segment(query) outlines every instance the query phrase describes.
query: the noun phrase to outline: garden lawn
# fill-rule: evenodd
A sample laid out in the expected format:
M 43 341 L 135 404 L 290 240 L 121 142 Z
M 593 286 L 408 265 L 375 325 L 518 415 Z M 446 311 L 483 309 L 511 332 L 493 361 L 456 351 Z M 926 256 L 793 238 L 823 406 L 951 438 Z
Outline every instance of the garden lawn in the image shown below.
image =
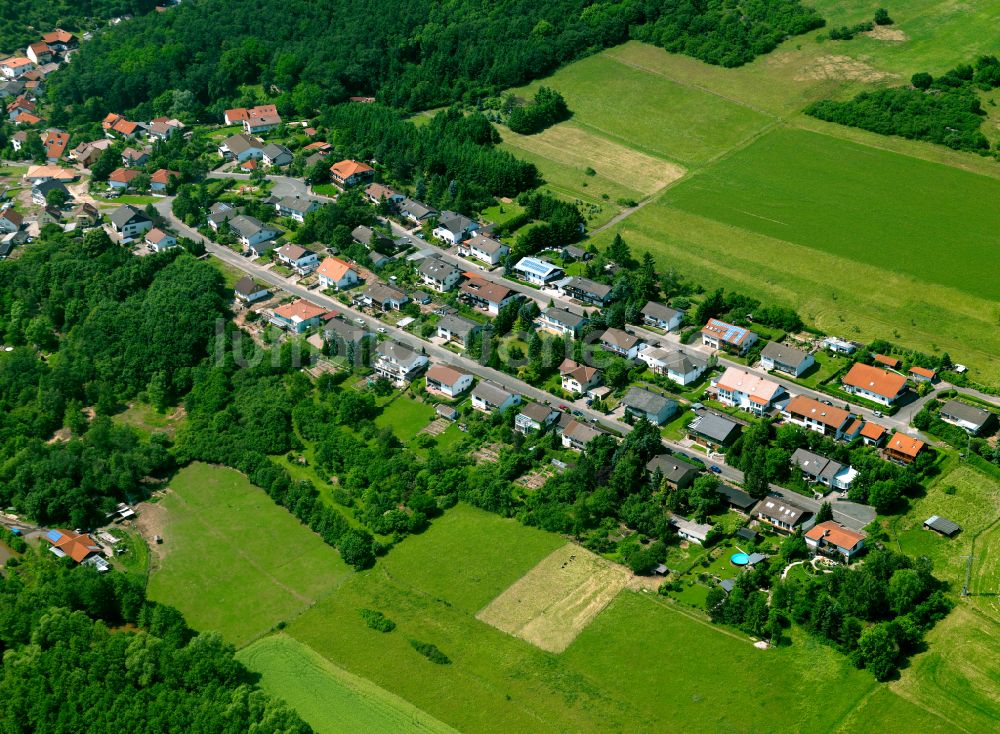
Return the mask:
M 435 410 L 431 405 L 419 402 L 407 394 L 397 394 L 392 401 L 385 406 L 375 420 L 375 424 L 379 427 L 389 427 L 402 442 L 409 444 L 423 428 L 427 426 L 435 416 Z
M 151 599 L 178 607 L 196 630 L 219 630 L 228 641 L 240 646 L 270 630 L 278 621 L 291 619 L 329 593 L 350 571 L 339 554 L 235 470 L 196 462 L 180 471 L 170 483 L 170 491 L 163 497 L 157 510 L 163 513 L 163 544 L 154 547 L 161 556 L 157 569 L 150 577 L 148 592 Z

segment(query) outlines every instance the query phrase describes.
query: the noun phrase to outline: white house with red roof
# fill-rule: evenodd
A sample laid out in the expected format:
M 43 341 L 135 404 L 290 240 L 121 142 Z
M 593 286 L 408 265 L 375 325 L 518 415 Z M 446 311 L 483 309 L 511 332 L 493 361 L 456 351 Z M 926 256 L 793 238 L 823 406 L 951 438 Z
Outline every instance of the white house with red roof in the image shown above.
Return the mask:
M 322 262 L 316 272 L 321 288 L 332 288 L 338 290 L 349 288 L 359 283 L 359 273 L 346 262 L 338 258 L 332 257 L 327 257 Z

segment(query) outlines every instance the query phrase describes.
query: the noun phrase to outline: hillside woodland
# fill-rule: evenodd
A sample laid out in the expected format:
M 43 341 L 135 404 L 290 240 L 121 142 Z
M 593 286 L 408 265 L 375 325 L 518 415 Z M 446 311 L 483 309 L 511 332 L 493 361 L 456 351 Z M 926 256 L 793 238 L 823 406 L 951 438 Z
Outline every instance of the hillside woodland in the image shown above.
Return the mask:
M 158 0 L 47 0 L 41 3 L 34 0 L 5 0 L 0 5 L 0 55 L 13 52 L 39 40 L 40 35 L 57 27 L 77 34 L 86 29 L 94 27 L 109 19 L 127 15 L 137 16 L 152 12 Z

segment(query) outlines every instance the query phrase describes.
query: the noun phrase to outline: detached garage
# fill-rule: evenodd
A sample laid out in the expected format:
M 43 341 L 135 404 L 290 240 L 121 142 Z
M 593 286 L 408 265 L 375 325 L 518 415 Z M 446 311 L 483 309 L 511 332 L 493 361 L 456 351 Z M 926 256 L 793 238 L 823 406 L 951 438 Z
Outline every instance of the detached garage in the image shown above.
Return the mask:
M 927 529 L 935 531 L 949 538 L 954 536 L 961 531 L 960 526 L 951 521 L 936 515 L 934 515 L 925 521 L 923 525 Z

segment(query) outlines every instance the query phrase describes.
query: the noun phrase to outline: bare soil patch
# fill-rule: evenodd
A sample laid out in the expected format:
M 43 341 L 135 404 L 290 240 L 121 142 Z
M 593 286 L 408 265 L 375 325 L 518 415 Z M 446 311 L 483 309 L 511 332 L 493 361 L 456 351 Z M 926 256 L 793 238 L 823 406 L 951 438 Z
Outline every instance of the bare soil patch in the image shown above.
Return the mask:
M 875 26 L 872 31 L 865 32 L 862 34 L 877 40 L 900 43 L 910 39 L 905 32 L 898 28 L 887 26 Z
M 135 526 L 139 533 L 145 540 L 150 549 L 150 571 L 155 570 L 169 552 L 169 540 L 165 535 L 165 529 L 167 525 L 167 510 L 159 502 L 142 502 L 134 508 L 136 513 Z M 165 542 L 157 544 L 155 540 L 156 536 L 163 538 Z
M 821 80 L 846 80 L 873 83 L 899 78 L 899 75 L 878 70 L 863 61 L 844 55 L 827 55 L 818 57 L 813 63 L 804 67 L 795 77 L 796 81 Z
M 617 595 L 629 582 L 631 575 L 628 570 L 574 544 L 569 543 L 550 554 L 508 588 L 476 615 L 479 620 L 549 652 L 561 653 Z

